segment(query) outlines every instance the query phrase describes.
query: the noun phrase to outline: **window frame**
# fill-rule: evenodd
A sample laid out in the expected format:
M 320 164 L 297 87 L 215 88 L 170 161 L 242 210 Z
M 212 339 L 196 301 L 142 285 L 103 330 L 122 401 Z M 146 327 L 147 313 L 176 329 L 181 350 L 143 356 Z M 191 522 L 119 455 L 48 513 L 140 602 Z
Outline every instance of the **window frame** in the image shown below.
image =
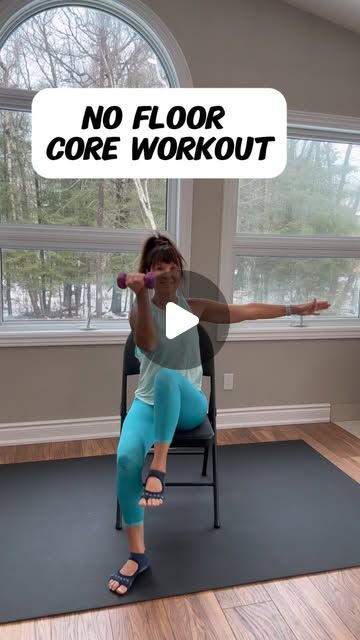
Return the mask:
M 74 5 L 106 11 L 126 22 L 142 36 L 159 58 L 167 75 L 171 87 L 192 87 L 193 83 L 187 62 L 177 42 L 162 20 L 149 8 L 137 0 L 75 0 L 35 0 L 31 2 L 21 0 L 16 11 L 3 6 L 0 10 L 0 48 L 15 29 L 35 14 L 49 9 Z M 143 242 L 152 230 L 120 230 L 108 228 L 80 227 L 61 225 L 13 224 L 0 224 L 0 250 L 17 248 L 52 249 L 114 252 L 139 252 Z M 89 330 L 85 330 L 88 322 L 66 320 L 16 321 L 12 323 L 2 322 L 3 314 L 0 306 L 0 347 L 44 345 L 124 343 L 130 330 L 128 320 L 92 320 Z M 168 179 L 166 203 L 167 220 L 166 231 L 176 242 L 186 261 L 189 270 L 191 267 L 191 244 L 193 180 Z M 0 88 L 0 109 L 4 109 L 31 112 L 31 102 L 37 91 Z M 2 276 L 0 272 L 0 285 L 2 288 Z
M 226 300 L 231 304 L 233 297 L 233 276 L 236 256 L 246 256 L 299 257 L 360 257 L 360 236 L 302 235 L 291 235 L 244 233 L 236 233 L 238 190 L 238 180 L 225 180 L 224 187 L 222 217 L 221 243 L 219 267 L 219 286 Z M 236 341 L 259 340 L 284 340 L 346 338 L 360 338 L 360 318 L 332 318 L 319 315 L 302 317 L 297 316 L 241 322 L 231 325 L 227 336 L 223 327 L 219 326 L 217 336 L 219 340 Z M 321 140 L 329 139 L 340 142 L 360 144 L 360 118 L 288 110 L 288 138 L 300 137 L 304 139 Z

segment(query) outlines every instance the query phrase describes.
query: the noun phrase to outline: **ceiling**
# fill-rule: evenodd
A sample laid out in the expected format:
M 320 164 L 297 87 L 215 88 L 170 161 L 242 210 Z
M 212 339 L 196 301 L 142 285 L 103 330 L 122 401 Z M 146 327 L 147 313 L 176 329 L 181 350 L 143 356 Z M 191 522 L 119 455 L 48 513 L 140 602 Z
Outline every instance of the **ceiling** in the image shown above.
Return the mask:
M 286 3 L 308 12 L 314 14 L 353 31 L 356 33 L 360 34 L 360 0 L 284 0 Z

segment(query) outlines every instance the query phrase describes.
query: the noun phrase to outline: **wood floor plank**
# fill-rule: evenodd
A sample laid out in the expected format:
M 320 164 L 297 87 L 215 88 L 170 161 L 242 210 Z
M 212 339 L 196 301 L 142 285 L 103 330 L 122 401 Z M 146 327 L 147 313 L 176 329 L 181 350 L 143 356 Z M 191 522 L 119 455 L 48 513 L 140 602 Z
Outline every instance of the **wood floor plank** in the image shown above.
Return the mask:
M 116 451 L 116 449 L 113 438 L 109 439 L 93 439 L 82 441 L 82 456 L 88 457 L 93 456 L 97 456 L 114 454 Z
M 244 443 L 249 443 L 257 441 L 251 429 L 247 428 L 238 428 L 236 429 L 222 429 L 217 431 L 217 440 L 219 445 L 234 444 L 235 442 L 239 444 Z
M 118 607 L 113 607 L 108 610 L 114 640 L 174 640 L 173 632 L 162 599 L 145 602 L 141 602 L 135 605 L 122 605 Z
M 258 603 L 226 610 L 225 615 L 237 639 L 242 640 L 296 640 L 296 636 L 292 632 L 277 608 L 271 600 L 270 602 Z
M 14 462 L 20 462 L 47 460 L 68 458 L 81 456 L 81 441 L 68 441 L 66 442 L 36 443 L 25 445 L 17 445 L 15 448 L 15 458 Z
M 11 464 L 15 462 L 15 452 L 16 448 L 15 445 L 10 445 L 8 446 L 1 446 L 0 449 L 0 464 Z
M 350 477 L 360 483 L 360 470 L 356 464 L 352 463 L 351 459 L 344 459 L 333 452 L 331 444 L 329 440 L 326 444 L 323 444 L 321 436 L 314 437 L 303 431 L 303 439 L 311 446 Z
M 48 638 L 52 638 L 52 625 L 54 625 L 54 629 L 59 627 L 64 628 L 66 625 L 67 621 L 69 621 L 69 627 L 73 626 L 74 627 L 76 626 L 76 622 L 75 617 L 78 618 L 81 614 L 74 614 L 71 616 L 65 616 L 47 617 L 39 618 L 34 621 L 35 632 L 35 636 L 36 640 L 44 640 Z M 74 631 L 70 630 L 70 637 L 72 632 Z M 59 638 L 59 632 L 58 635 Z
M 36 460 L 39 461 L 44 460 L 48 460 L 50 455 L 50 447 L 49 443 L 35 443 L 37 444 L 23 445 L 15 445 L 14 461 L 15 463 L 28 462 Z
M 348 460 L 360 470 L 360 457 L 352 457 Z M 345 463 L 347 461 L 346 458 L 342 458 L 343 463 Z
M 134 609 L 142 606 L 142 602 L 138 605 L 123 605 L 109 609 L 108 611 L 112 632 L 112 638 L 115 640 L 128 640 L 134 638 L 134 640 L 138 638 L 137 632 L 133 636 L 133 629 L 132 620 L 135 620 L 136 612 Z M 171 635 L 168 640 L 172 640 Z M 146 640 L 145 636 L 144 640 Z
M 358 446 L 359 440 L 353 435 L 334 424 L 330 423 L 324 426 L 324 428 L 316 433 L 316 438 L 324 444 L 327 444 L 331 438 L 331 451 L 340 457 L 352 457 L 359 450 Z
M 295 440 L 302 439 L 299 431 L 299 427 L 305 425 L 292 425 L 288 426 L 284 425 L 276 429 L 276 430 L 279 434 L 281 436 L 281 440 Z
M 271 600 L 270 596 L 262 584 L 257 584 L 240 586 L 228 589 L 223 589 L 214 591 L 216 597 L 222 609 L 225 609 L 239 606 L 243 606 L 267 601 Z
M 108 609 L 98 609 L 100 610 L 90 611 L 78 614 L 73 614 L 69 616 L 57 617 L 51 618 L 51 636 L 45 634 L 42 636 L 37 636 L 36 640 L 48 640 L 49 636 L 53 640 L 115 640 L 113 635 L 111 623 Z M 67 622 L 64 624 L 64 617 Z
M 289 438 L 284 430 L 279 427 L 274 428 L 268 427 L 263 428 L 257 427 L 252 430 L 256 442 L 270 442 L 282 440 L 286 441 L 290 439 L 298 439 L 298 437 L 292 437 L 296 435 L 294 429 Z
M 82 441 L 78 440 L 70 441 L 55 443 L 51 443 L 51 459 L 60 459 L 77 458 L 82 456 Z
M 20 623 L 15 623 L 0 625 L 0 640 L 36 640 L 35 631 L 35 621 L 25 621 Z
M 36 640 L 76 640 L 113 640 L 113 635 L 108 610 L 106 609 L 101 609 L 90 611 L 77 614 L 76 613 L 62 616 L 54 616 L 50 618 L 40 618 L 35 621 L 35 626 Z
M 331 423 L 327 423 L 327 426 L 331 428 L 332 432 L 336 432 L 339 436 L 339 437 L 345 441 L 347 441 L 357 445 L 360 446 L 360 442 L 358 437 L 357 437 L 355 433 L 351 432 L 337 424 L 333 422 L 329 422 Z
M 303 439 L 299 432 L 298 427 L 303 425 L 293 425 L 289 426 L 269 427 L 257 427 L 251 428 L 245 427 L 243 428 L 218 430 L 217 435 L 219 445 L 228 444 L 241 444 L 263 442 L 268 441 L 291 440 Z
M 198 640 L 202 639 L 211 640 L 234 640 L 235 636 L 213 592 L 209 591 L 178 597 L 174 597 L 163 599 L 164 606 L 173 631 L 174 640 Z
M 350 569 L 351 570 L 333 572 L 313 575 L 309 576 L 310 580 L 321 593 L 326 600 L 351 631 L 355 637 L 360 639 L 360 568 Z
M 346 624 L 336 613 L 332 607 L 307 576 L 285 580 L 275 581 L 265 586 L 272 600 L 298 640 L 357 640 Z

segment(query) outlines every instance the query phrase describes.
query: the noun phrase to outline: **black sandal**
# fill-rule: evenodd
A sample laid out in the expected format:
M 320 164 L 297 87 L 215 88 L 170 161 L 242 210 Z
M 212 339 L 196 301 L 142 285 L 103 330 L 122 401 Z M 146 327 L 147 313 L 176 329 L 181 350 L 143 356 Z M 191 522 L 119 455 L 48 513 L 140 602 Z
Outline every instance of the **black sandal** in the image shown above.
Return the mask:
M 138 568 L 136 572 L 132 575 L 128 576 L 120 572 L 120 569 L 109 577 L 109 580 L 114 580 L 119 582 L 119 586 L 123 585 L 127 587 L 127 591 L 123 593 L 118 593 L 118 595 L 124 595 L 128 592 L 132 585 L 135 579 L 138 575 L 146 570 L 150 565 L 148 558 L 145 553 L 140 553 L 130 552 L 129 559 L 133 560 L 138 563 Z M 111 589 L 109 586 L 109 589 L 115 593 L 117 593 L 117 589 Z
M 158 492 L 153 492 L 145 490 L 143 494 L 140 499 L 144 499 L 147 501 L 152 498 L 157 499 L 162 499 L 162 503 L 164 503 L 164 495 L 165 483 L 164 481 L 166 473 L 155 469 L 150 469 L 147 477 L 145 483 L 145 487 L 149 477 L 153 476 L 158 478 L 162 484 L 162 490 Z

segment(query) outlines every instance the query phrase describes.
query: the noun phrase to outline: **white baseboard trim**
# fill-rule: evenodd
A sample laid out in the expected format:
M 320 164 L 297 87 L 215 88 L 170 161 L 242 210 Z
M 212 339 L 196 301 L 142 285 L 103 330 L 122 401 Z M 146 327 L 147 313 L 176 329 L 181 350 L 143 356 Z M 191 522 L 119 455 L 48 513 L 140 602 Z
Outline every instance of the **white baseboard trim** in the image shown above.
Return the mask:
M 218 412 L 217 421 L 217 429 L 274 426 L 323 422 L 330 422 L 330 403 L 325 404 L 293 405 L 254 407 L 231 409 L 223 409 Z
M 116 416 L 104 417 L 62 420 L 31 422 L 7 423 L 0 424 L 0 446 L 39 443 L 59 442 L 68 441 L 90 439 L 115 437 L 119 435 L 120 427 L 120 418 Z
M 78 440 L 102 438 L 118 437 L 120 428 L 120 416 L 103 417 L 34 422 L 0 423 L 0 446 L 5 446 Z M 312 404 L 306 405 L 271 406 L 228 409 L 218 410 L 217 419 L 217 429 L 235 428 L 258 427 L 323 422 L 330 422 L 330 404 Z

